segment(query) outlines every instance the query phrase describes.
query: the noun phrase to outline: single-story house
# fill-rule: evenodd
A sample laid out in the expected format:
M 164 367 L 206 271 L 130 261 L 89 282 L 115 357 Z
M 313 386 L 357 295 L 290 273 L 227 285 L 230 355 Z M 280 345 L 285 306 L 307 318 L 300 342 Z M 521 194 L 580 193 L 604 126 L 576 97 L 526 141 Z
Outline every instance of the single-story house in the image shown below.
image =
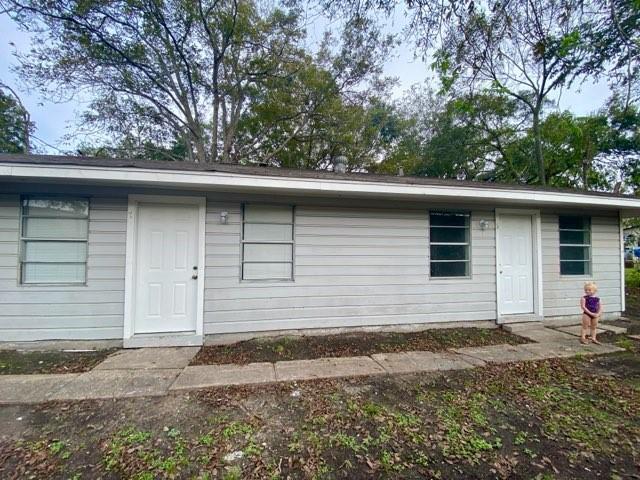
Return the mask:
M 640 199 L 628 196 L 546 188 L 409 177 L 294 170 L 232 165 L 0 154 L 0 342 L 51 340 L 121 340 L 125 346 L 202 344 L 206 336 L 317 329 L 446 325 L 488 325 L 533 321 L 555 322 L 580 319 L 579 301 L 585 280 L 596 280 L 607 318 L 617 318 L 624 309 L 624 286 L 622 216 L 640 216 Z

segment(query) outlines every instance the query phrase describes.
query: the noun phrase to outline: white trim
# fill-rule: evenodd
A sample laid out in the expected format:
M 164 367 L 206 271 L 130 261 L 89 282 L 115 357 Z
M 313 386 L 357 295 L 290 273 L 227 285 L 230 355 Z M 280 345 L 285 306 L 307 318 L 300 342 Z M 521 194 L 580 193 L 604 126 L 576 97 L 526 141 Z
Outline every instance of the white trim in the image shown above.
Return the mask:
M 349 195 L 356 197 L 385 197 L 397 199 L 449 199 L 453 197 L 463 200 L 493 200 L 526 205 L 600 207 L 628 210 L 630 215 L 640 213 L 640 199 L 588 195 L 577 193 L 552 192 L 512 188 L 500 188 L 499 184 L 489 188 L 464 185 L 454 186 L 388 183 L 341 179 L 297 178 L 220 172 L 106 167 L 66 165 L 13 164 L 0 162 L 0 178 L 17 178 L 35 181 L 42 180 L 79 181 L 83 182 L 142 186 L 200 188 L 206 190 L 232 191 L 292 195 L 298 194 L 324 196 Z
M 543 287 L 542 244 L 542 232 L 540 211 L 533 209 L 507 209 L 499 208 L 495 210 L 495 235 L 496 289 L 496 321 L 498 324 L 511 323 L 521 321 L 540 321 L 544 318 Z M 500 250 L 499 232 L 501 215 L 520 215 L 530 217 L 532 222 L 532 245 L 534 300 L 534 312 L 521 315 L 516 315 L 510 314 L 504 315 L 500 313 L 501 298 L 500 297 L 500 258 L 499 254 Z
M 621 310 L 623 313 L 626 309 L 626 296 L 625 285 L 626 281 L 625 276 L 625 251 L 624 232 L 623 219 L 621 214 L 619 212 L 619 219 L 620 241 L 621 259 L 620 280 L 621 302 Z
M 202 345 L 204 328 L 205 246 L 206 197 L 190 196 L 142 195 L 130 194 L 128 198 L 128 204 L 126 242 L 125 283 L 123 343 L 125 348 L 134 348 L 144 346 L 167 346 L 172 344 L 176 346 L 191 345 Z M 172 335 L 167 334 L 153 335 L 135 335 L 134 323 L 135 279 L 137 225 L 138 209 L 140 203 L 144 203 L 193 205 L 198 206 L 198 268 L 196 314 L 196 329 L 195 334 L 186 336 L 182 334 Z

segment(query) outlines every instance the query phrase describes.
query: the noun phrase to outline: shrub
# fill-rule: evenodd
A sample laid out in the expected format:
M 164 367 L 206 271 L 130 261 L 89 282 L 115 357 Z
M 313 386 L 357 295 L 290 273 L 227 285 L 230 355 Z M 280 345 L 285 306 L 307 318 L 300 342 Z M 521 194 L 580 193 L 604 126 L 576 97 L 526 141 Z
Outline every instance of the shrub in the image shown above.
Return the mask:
M 626 287 L 635 288 L 640 288 L 640 270 L 633 268 L 625 269 L 625 283 Z

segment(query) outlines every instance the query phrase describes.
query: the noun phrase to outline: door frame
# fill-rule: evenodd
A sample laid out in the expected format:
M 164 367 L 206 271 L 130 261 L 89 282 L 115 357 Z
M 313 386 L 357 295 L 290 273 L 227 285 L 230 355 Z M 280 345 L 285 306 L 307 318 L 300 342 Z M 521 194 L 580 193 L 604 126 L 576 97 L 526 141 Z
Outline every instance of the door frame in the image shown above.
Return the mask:
M 497 208 L 495 211 L 495 239 L 496 292 L 496 320 L 497 324 L 513 323 L 531 321 L 542 321 L 543 317 L 543 284 L 542 239 L 541 216 L 539 210 L 528 209 Z M 532 226 L 532 267 L 533 277 L 532 281 L 534 289 L 533 302 L 534 311 L 533 314 L 503 314 L 500 312 L 501 304 L 501 297 L 500 258 L 500 237 L 499 233 L 501 216 L 523 216 L 531 218 Z
M 124 313 L 123 346 L 129 348 L 156 346 L 179 346 L 202 345 L 204 337 L 204 301 L 205 269 L 205 237 L 206 197 L 157 195 L 149 195 L 129 194 L 128 199 L 126 241 Z M 140 204 L 173 205 L 192 205 L 198 207 L 198 269 L 196 309 L 196 329 L 194 334 L 189 333 L 143 334 L 135 334 L 135 317 L 137 248 L 138 222 L 138 213 Z

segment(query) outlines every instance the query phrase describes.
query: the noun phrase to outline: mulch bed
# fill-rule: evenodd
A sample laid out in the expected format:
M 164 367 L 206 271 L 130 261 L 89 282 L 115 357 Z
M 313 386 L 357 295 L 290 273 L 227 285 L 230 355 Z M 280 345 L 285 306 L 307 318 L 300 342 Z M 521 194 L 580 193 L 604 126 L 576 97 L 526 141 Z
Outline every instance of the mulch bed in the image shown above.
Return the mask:
M 192 361 L 190 365 L 203 365 L 232 363 L 243 364 L 254 362 L 267 362 L 321 358 L 355 356 L 408 351 L 444 351 L 451 348 L 505 344 L 516 345 L 529 342 L 525 339 L 498 329 L 464 328 L 455 328 L 406 333 L 363 333 L 336 335 L 263 338 L 246 341 L 230 345 L 204 346 Z
M 82 352 L 48 351 L 30 351 L 8 350 L 0 350 L 0 375 L 31 374 L 45 374 L 78 373 L 89 371 L 117 349 L 106 349 L 101 350 Z

